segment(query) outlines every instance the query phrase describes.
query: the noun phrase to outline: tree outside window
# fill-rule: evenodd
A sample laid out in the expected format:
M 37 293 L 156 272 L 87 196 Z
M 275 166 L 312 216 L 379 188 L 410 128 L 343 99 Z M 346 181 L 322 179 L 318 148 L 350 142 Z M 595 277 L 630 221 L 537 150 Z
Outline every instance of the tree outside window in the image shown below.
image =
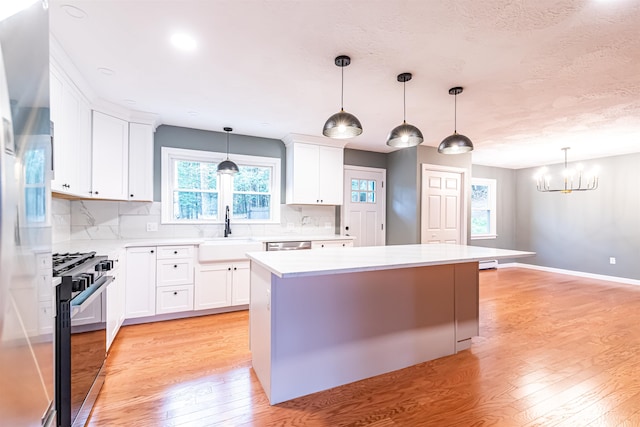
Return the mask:
M 471 195 L 471 238 L 496 238 L 496 179 L 472 178 Z

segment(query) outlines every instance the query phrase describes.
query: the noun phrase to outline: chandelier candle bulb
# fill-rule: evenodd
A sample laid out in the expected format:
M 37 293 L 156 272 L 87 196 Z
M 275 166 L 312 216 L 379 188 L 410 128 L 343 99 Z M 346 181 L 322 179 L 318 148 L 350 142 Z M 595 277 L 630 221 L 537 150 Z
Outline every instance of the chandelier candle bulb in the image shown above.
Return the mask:
M 550 183 L 551 179 L 549 174 L 547 174 L 548 168 L 542 167 L 535 176 L 537 190 L 541 192 L 552 192 L 571 193 L 575 191 L 588 191 L 597 189 L 599 180 L 597 167 L 595 167 L 588 173 L 583 176 L 584 166 L 578 163 L 575 168 L 568 168 L 567 159 L 567 152 L 571 147 L 562 148 L 565 157 L 564 162 L 564 169 L 562 173 L 563 179 L 563 188 L 556 189 L 552 189 Z

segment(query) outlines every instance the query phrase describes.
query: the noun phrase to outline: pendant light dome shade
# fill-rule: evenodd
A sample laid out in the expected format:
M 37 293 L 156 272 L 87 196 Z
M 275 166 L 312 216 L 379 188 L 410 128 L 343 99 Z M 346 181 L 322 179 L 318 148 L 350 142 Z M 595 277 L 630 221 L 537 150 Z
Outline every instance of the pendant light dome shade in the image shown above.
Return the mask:
M 232 128 L 228 127 L 224 127 L 223 129 L 227 134 L 227 159 L 218 164 L 217 169 L 217 174 L 227 174 L 232 175 L 240 171 L 239 170 L 238 166 L 233 162 L 229 160 L 229 132 L 233 130 Z
M 392 147 L 398 147 L 402 148 L 416 146 L 423 142 L 424 138 L 421 132 L 417 127 L 406 122 L 406 82 L 411 80 L 413 74 L 409 73 L 402 73 L 397 76 L 397 80 L 403 83 L 403 107 L 403 123 L 392 130 L 389 134 L 387 138 L 386 144 Z
M 454 96 L 454 133 L 443 140 L 438 147 L 438 152 L 444 154 L 459 154 L 472 151 L 474 147 L 471 140 L 465 136 L 457 133 L 457 95 L 463 92 L 463 87 L 454 87 L 449 90 L 449 94 Z
M 350 64 L 350 57 L 342 55 L 335 58 L 335 65 L 341 67 L 342 72 L 341 97 L 341 108 L 339 112 L 331 116 L 325 123 L 323 129 L 323 135 L 335 139 L 345 139 L 352 138 L 359 135 L 363 132 L 362 126 L 359 120 L 353 115 L 344 111 L 343 105 L 344 85 L 344 68 Z

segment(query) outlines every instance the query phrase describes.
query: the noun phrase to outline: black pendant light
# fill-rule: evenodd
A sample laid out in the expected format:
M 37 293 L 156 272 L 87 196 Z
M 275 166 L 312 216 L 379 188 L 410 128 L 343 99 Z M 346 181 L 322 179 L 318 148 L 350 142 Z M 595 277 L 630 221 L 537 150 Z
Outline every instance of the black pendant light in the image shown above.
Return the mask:
M 416 146 L 423 142 L 424 138 L 420 130 L 416 126 L 406 123 L 406 82 L 411 80 L 413 74 L 409 73 L 402 73 L 397 76 L 397 80 L 403 83 L 403 123 L 392 130 L 389 134 L 387 138 L 386 144 L 393 147 L 409 147 Z
M 362 126 L 359 120 L 353 115 L 344 111 L 343 106 L 344 82 L 344 68 L 350 64 L 350 57 L 342 55 L 335 58 L 335 64 L 341 68 L 342 72 L 341 99 L 341 110 L 329 118 L 324 125 L 322 135 L 336 139 L 345 139 L 352 138 L 359 135 L 363 132 Z
M 457 133 L 457 95 L 463 92 L 463 87 L 454 87 L 449 90 L 449 94 L 454 96 L 454 133 L 443 140 L 438 147 L 438 152 L 444 154 L 458 154 L 472 151 L 474 147 L 471 141 L 468 137 Z
M 227 134 L 227 159 L 217 165 L 217 174 L 226 174 L 233 175 L 239 171 L 238 166 L 233 162 L 229 160 L 229 134 L 233 129 L 230 127 L 224 127 L 223 129 Z

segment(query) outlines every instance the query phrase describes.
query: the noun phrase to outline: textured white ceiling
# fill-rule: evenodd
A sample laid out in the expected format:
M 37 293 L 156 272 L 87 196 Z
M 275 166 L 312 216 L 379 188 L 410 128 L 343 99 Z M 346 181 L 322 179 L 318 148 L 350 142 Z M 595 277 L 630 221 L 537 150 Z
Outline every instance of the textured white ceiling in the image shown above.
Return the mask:
M 324 121 L 340 108 L 340 69 L 334 65 L 334 57 L 342 53 L 351 56 L 352 64 L 344 70 L 344 108 L 359 117 L 365 132 L 348 143 L 346 147 L 384 152 L 391 151 L 385 144 L 387 133 L 402 122 L 403 85 L 395 80 L 398 73 L 411 72 L 414 78 L 406 84 L 407 122 L 419 127 L 425 136 L 424 145 L 435 146 L 453 131 L 454 99 L 447 93 L 450 86 L 464 86 L 464 92 L 458 96 L 458 131 L 474 141 L 473 163 L 515 168 L 562 162 L 561 147 L 570 146 L 569 161 L 640 151 L 640 2 L 636 0 L 482 0 L 284 0 L 55 0 L 51 2 L 51 31 L 98 96 L 110 102 L 159 115 L 160 123 L 217 131 L 228 125 L 234 128 L 234 133 L 281 139 L 288 132 L 320 136 Z M 194 35 L 199 47 L 193 52 L 177 51 L 168 40 L 177 29 Z M 85 11 L 83 19 L 69 16 L 67 4 Z M 109 77 L 98 71 L 101 66 L 116 71 Z

